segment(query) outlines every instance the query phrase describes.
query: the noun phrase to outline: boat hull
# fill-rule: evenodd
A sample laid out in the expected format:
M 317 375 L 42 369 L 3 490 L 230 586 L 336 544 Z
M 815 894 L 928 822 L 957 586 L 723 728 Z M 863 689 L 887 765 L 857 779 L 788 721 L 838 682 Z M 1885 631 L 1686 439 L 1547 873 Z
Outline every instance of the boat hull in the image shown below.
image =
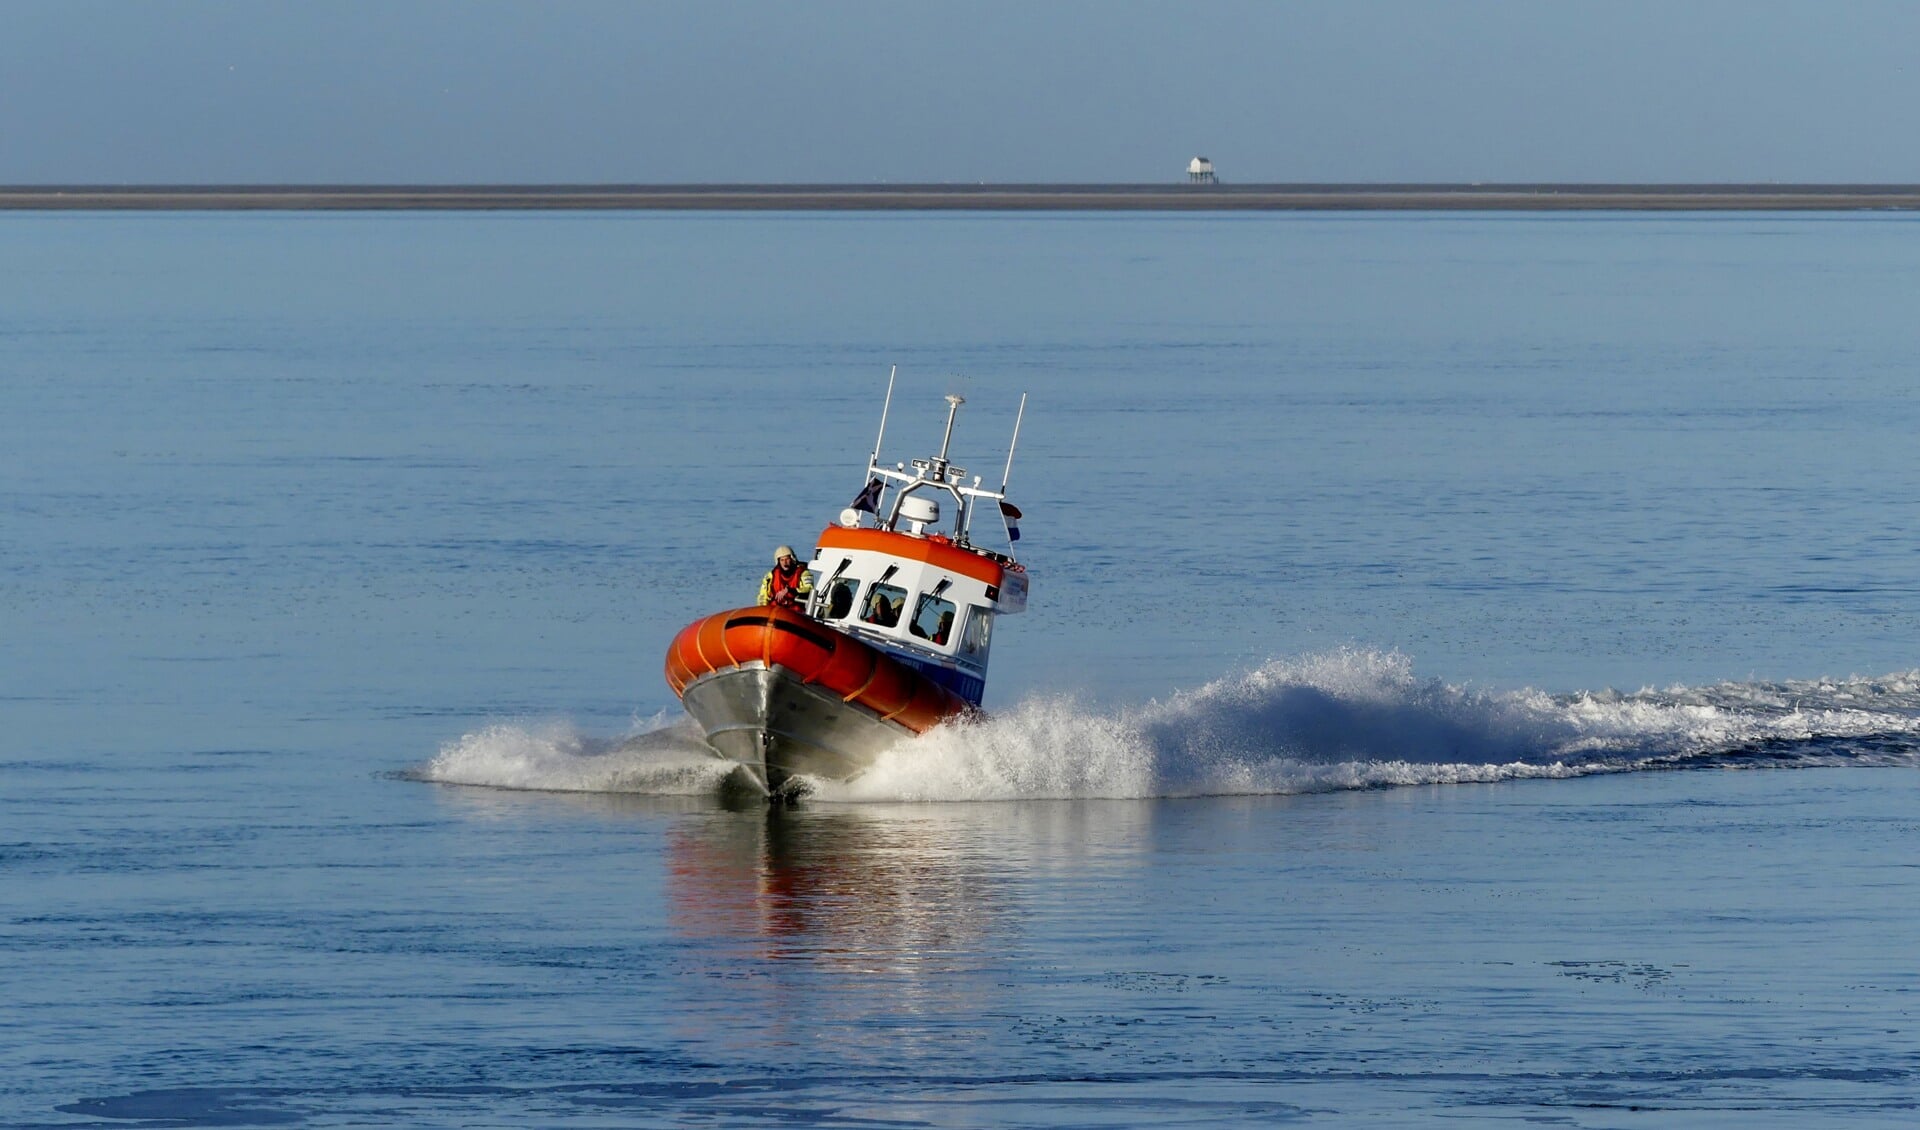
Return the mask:
M 754 662 L 697 678 L 682 691 L 682 704 L 703 730 L 707 741 L 722 757 L 740 763 L 768 793 L 781 792 L 798 776 L 843 780 L 857 775 L 888 749 L 914 736 L 914 732 L 896 723 L 884 721 L 782 667 Z
M 669 646 L 664 675 L 717 753 L 744 766 L 769 793 L 783 790 L 796 776 L 849 779 L 867 768 L 886 750 L 972 708 L 965 699 L 909 665 L 864 642 L 789 609 L 756 607 L 717 613 L 686 626 Z

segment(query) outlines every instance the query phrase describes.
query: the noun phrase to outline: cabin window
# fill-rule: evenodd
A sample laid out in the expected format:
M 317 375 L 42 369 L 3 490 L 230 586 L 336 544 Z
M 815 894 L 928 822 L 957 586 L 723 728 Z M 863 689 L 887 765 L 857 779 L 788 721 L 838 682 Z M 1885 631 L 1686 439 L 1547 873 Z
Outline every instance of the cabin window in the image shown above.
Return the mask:
M 870 588 L 867 598 L 862 604 L 860 618 L 866 623 L 885 628 L 892 628 L 898 625 L 906 599 L 906 590 L 898 586 L 876 583 Z
M 984 658 L 990 646 L 992 613 L 985 608 L 975 607 L 970 610 L 960 643 L 961 654 Z
M 824 606 L 824 618 L 831 620 L 839 620 L 844 618 L 851 612 L 859 585 L 858 579 L 842 577 L 834 580 L 828 589 Z
M 932 594 L 923 594 L 919 599 L 909 630 L 915 636 L 926 639 L 937 646 L 945 646 L 951 641 L 956 609 L 953 602 L 942 599 Z

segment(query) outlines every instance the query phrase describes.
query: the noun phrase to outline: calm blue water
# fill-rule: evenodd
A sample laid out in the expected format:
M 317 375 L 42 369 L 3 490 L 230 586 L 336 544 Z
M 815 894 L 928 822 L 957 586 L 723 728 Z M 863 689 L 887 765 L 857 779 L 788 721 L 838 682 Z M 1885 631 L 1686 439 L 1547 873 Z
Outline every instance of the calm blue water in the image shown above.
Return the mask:
M 1920 464 L 1920 222 L 1903 217 L 132 215 L 0 216 L 0 1124 L 27 1126 L 1495 1124 L 1655 1126 L 1912 1124 L 1920 1096 Z M 793 811 L 728 810 L 659 673 L 670 634 L 695 615 L 749 601 L 774 543 L 802 544 L 857 491 L 889 365 L 901 366 L 888 457 L 936 446 L 947 391 L 966 394 L 954 451 L 976 473 L 998 471 L 1020 391 L 1033 394 L 1012 477 L 1035 589 L 1030 614 L 1000 624 L 985 723 L 933 734 Z

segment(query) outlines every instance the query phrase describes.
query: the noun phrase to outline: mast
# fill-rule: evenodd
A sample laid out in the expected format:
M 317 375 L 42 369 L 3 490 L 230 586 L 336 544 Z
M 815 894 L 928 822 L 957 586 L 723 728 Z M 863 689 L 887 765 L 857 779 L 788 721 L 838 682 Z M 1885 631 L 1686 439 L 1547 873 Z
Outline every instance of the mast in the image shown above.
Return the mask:
M 956 394 L 948 394 L 945 398 L 949 406 L 949 414 L 940 452 L 932 461 L 931 469 L 933 478 L 945 482 L 948 465 L 947 457 L 952 433 L 959 406 L 965 402 L 963 397 Z
M 973 475 L 969 484 L 967 471 L 950 463 L 951 444 L 959 409 L 967 400 L 957 393 L 945 395 L 949 410 L 938 454 L 887 467 L 879 462 L 898 366 L 890 370 L 887 399 L 883 407 L 880 435 L 869 458 L 868 480 L 854 506 L 842 514 L 843 524 L 857 525 L 857 511 L 871 508 L 877 528 L 893 532 L 901 518 L 902 505 L 909 497 L 929 491 L 949 495 L 954 505 L 952 539 L 970 550 L 972 523 L 981 498 L 997 501 L 1004 515 L 1017 513 L 1005 504 L 1005 493 L 1029 395 L 1022 393 L 999 491 L 982 487 L 982 476 Z M 893 492 L 892 504 L 880 509 L 877 504 L 883 487 Z M 1018 532 L 1009 525 L 1010 540 L 1018 540 Z

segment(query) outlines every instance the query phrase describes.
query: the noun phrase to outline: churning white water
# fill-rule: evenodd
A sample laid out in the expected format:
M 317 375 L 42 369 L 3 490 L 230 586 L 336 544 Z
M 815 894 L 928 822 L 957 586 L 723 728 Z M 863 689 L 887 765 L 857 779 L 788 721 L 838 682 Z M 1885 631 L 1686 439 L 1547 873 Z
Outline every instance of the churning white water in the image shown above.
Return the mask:
M 1875 678 L 1737 683 L 1582 694 L 1480 690 L 1418 675 L 1405 654 L 1343 648 L 1323 654 L 1269 661 L 1162 700 L 1106 712 L 1071 698 L 1036 697 L 988 717 L 951 724 L 903 742 L 853 782 L 816 782 L 815 799 L 825 801 L 957 801 L 1277 794 L 1450 782 L 1480 782 L 1702 764 L 1738 764 L 1744 757 L 1815 765 L 1846 761 L 1920 762 L 1920 671 Z M 695 794 L 716 789 L 730 767 L 710 754 L 686 718 L 662 715 L 621 738 L 592 738 L 563 723 L 495 723 L 448 744 L 417 776 L 444 783 L 559 791 Z

